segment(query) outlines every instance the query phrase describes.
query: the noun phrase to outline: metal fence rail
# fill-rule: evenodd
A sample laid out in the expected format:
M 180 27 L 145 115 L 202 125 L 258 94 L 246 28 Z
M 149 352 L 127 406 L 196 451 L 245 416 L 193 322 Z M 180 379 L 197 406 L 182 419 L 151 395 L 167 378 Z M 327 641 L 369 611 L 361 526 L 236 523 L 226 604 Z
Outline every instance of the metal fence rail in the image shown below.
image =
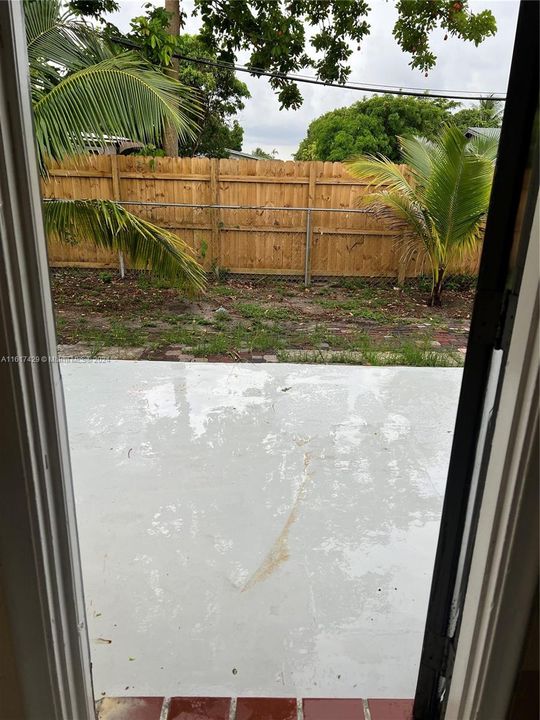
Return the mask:
M 189 208 L 205 210 L 252 210 L 294 212 L 306 213 L 305 226 L 304 267 L 304 283 L 307 288 L 311 283 L 311 246 L 314 232 L 312 218 L 314 213 L 342 213 L 347 214 L 374 215 L 371 209 L 357 208 L 300 207 L 259 205 L 212 204 L 190 203 L 181 203 L 150 201 L 116 201 L 123 206 L 137 206 L 155 208 Z M 119 253 L 120 274 L 123 278 L 125 274 L 125 263 L 123 254 Z M 69 201 L 69 198 L 54 198 L 55 201 Z M 300 232 L 293 228 L 285 228 L 292 233 Z M 53 198 L 44 198 L 43 202 L 52 202 Z M 266 228 L 261 228 L 262 233 Z

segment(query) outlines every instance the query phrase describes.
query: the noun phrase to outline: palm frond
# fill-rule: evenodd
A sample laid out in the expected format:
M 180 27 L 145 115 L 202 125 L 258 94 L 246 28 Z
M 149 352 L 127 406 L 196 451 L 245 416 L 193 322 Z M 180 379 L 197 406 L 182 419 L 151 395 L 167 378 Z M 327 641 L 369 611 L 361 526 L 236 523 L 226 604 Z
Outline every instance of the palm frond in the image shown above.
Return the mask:
M 447 253 L 453 252 L 452 247 L 461 245 L 470 246 L 472 238 L 477 237 L 477 228 L 487 210 L 493 172 L 493 163 L 490 159 L 470 152 L 467 140 L 456 127 L 446 127 L 442 134 L 433 155 L 433 167 L 429 182 L 424 191 L 425 203 L 429 210 L 433 223 L 441 240 L 441 245 Z
M 59 0 L 24 0 L 26 37 L 28 57 L 33 83 L 44 84 L 49 80 L 51 86 L 57 83 L 67 72 L 76 70 L 86 66 L 92 62 L 98 62 L 111 55 L 95 30 L 68 11 L 63 12 Z
M 194 123 L 186 109 L 195 107 L 194 93 L 167 76 L 143 64 L 140 58 L 132 52 L 112 57 L 68 75 L 34 104 L 34 125 L 39 152 L 42 162 L 46 156 L 59 160 L 85 151 L 85 136 L 92 135 L 92 143 L 100 147 L 108 136 L 122 136 L 145 143 L 159 144 L 164 122 L 170 122 L 182 137 L 193 136 Z
M 399 166 L 383 156 L 366 156 L 344 163 L 349 173 L 355 177 L 367 181 L 370 190 L 376 190 L 384 187 L 390 190 L 398 192 L 408 197 L 413 201 L 417 199 L 415 190 L 409 179 L 404 172 Z M 364 205 L 365 201 L 360 198 L 360 204 Z
M 36 138 L 42 161 L 46 156 L 59 160 L 85 151 L 85 136 L 92 135 L 94 145 L 103 145 L 107 136 L 122 136 L 147 144 L 159 144 L 164 121 L 170 122 L 182 138 L 194 134 L 194 122 L 192 118 L 197 106 L 193 91 L 143 62 L 136 54 L 128 52 L 104 60 L 68 75 L 34 104 L 34 118 Z
M 134 52 L 115 54 L 94 29 L 64 10 L 60 0 L 25 0 L 25 19 L 34 115 L 34 125 L 41 170 L 46 174 L 46 158 L 58 161 L 85 153 L 88 144 L 103 147 L 111 136 L 127 137 L 145 144 L 159 144 L 165 123 L 175 128 L 181 138 L 194 135 L 194 118 L 200 114 L 200 108 L 194 92 L 152 66 Z M 204 286 L 204 274 L 188 246 L 176 236 L 129 212 L 119 204 L 106 200 L 69 201 L 51 200 L 44 203 L 44 216 L 47 232 L 65 241 L 73 238 L 90 240 L 98 246 L 126 253 L 136 266 L 150 266 L 156 274 L 181 278 L 195 290 Z
M 54 199 L 43 202 L 44 221 L 47 234 L 66 242 L 81 240 L 88 240 L 105 249 L 124 252 L 138 268 L 149 265 L 153 273 L 163 276 L 182 279 L 193 289 L 200 290 L 205 287 L 205 278 L 203 270 L 194 257 L 190 248 L 174 234 L 158 227 L 152 223 L 129 212 L 121 205 L 109 200 L 58 200 Z
M 423 185 L 427 183 L 432 170 L 432 158 L 434 150 L 434 144 L 430 141 L 421 137 L 399 137 L 398 139 L 400 144 L 403 160 L 413 175 L 416 183 Z
M 437 239 L 430 226 L 430 220 L 421 205 L 400 194 L 399 192 L 385 190 L 369 196 L 370 207 L 377 218 L 381 219 L 392 229 L 398 230 L 400 234 L 397 241 L 400 245 L 400 253 L 403 261 L 408 262 L 414 256 L 425 254 L 431 256 L 436 250 Z
M 498 138 L 482 137 L 478 136 L 469 140 L 467 148 L 467 152 L 473 155 L 484 158 L 494 163 L 497 157 L 498 149 Z

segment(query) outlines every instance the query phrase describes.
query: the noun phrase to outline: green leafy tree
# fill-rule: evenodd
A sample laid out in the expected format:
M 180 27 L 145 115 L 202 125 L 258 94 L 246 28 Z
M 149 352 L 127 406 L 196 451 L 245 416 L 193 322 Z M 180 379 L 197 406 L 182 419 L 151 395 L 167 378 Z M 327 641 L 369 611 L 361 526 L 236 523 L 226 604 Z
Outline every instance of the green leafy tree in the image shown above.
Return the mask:
M 134 52 L 115 54 L 94 30 L 68 11 L 63 11 L 59 0 L 25 0 L 25 17 L 36 145 L 41 172 L 46 176 L 48 160 L 59 161 L 87 152 L 88 146 L 104 147 L 108 136 L 126 136 L 143 143 L 160 143 L 164 121 L 171 122 L 180 136 L 193 135 L 196 103 L 192 92 L 154 68 Z M 187 246 L 175 235 L 133 215 L 116 202 L 99 200 L 54 200 L 43 203 L 46 231 L 64 241 L 84 237 L 105 248 L 125 252 L 136 265 L 150 265 L 155 273 L 183 279 L 193 287 L 202 287 L 204 280 L 203 272 Z
M 211 157 L 227 157 L 227 149 L 242 150 L 243 130 L 234 116 L 244 108 L 244 101 L 250 94 L 246 84 L 240 81 L 232 70 L 179 59 L 177 73 L 180 81 L 183 85 L 197 90 L 203 112 L 198 121 L 198 127 L 192 138 L 181 138 L 177 153 L 182 156 L 204 155 Z M 186 34 L 172 35 L 168 32 L 170 14 L 162 7 L 147 9 L 146 15 L 134 18 L 131 22 L 131 30 L 127 38 L 142 47 L 145 55 L 151 63 L 162 68 L 170 68 L 175 54 L 179 54 L 185 57 L 194 57 L 211 63 L 216 61 L 215 53 L 211 52 L 200 37 Z
M 398 136 L 416 134 L 432 139 L 436 138 L 443 124 L 449 121 L 451 117 L 450 112 L 457 104 L 445 100 L 385 95 L 361 100 L 348 107 L 339 109 L 326 113 L 312 122 L 308 129 L 307 136 L 303 139 L 295 156 L 297 160 L 345 161 L 362 154 L 383 154 L 393 161 L 399 161 L 400 151 Z
M 341 83 L 346 81 L 350 74 L 349 61 L 355 46 L 359 48 L 363 39 L 369 34 L 370 28 L 368 21 L 370 9 L 367 0 L 231 0 L 225 3 L 221 0 L 195 0 L 195 9 L 202 21 L 201 36 L 217 54 L 220 60 L 234 62 L 239 51 L 248 52 L 248 66 L 278 73 L 293 73 L 305 68 L 311 68 L 321 80 Z M 496 32 L 496 21 L 490 9 L 475 13 L 471 11 L 467 0 L 397 0 L 398 18 L 392 33 L 400 47 L 412 56 L 410 65 L 425 72 L 435 66 L 436 57 L 430 45 L 430 34 L 438 29 L 447 36 L 452 35 L 477 45 Z M 303 100 L 296 83 L 282 78 L 271 78 L 270 83 L 277 92 L 282 107 L 298 107 Z
M 101 20 L 104 13 L 112 13 L 119 10 L 119 3 L 115 0 L 71 0 L 67 3 L 67 7 L 73 14 L 83 16 L 91 17 L 98 20 Z
M 495 20 L 490 10 L 483 10 L 477 13 L 470 12 L 467 0 L 398 0 L 396 4 L 398 15 L 398 19 L 394 27 L 393 34 L 401 48 L 412 55 L 411 67 L 426 71 L 435 65 L 436 57 L 430 46 L 430 34 L 435 28 L 439 27 L 445 30 L 444 41 L 450 35 L 472 42 L 477 46 L 487 37 L 495 34 L 497 29 Z
M 258 147 L 253 150 L 251 154 L 256 157 L 262 159 L 269 160 L 273 160 L 277 159 L 278 151 L 274 148 L 271 153 L 265 152 L 262 148 Z
M 404 261 L 417 251 L 419 243 L 430 264 L 432 276 L 432 290 L 429 305 L 441 305 L 441 296 L 448 268 L 453 262 L 471 252 L 481 239 L 483 223 L 489 203 L 497 146 L 495 141 L 483 138 L 468 141 L 456 126 L 447 126 L 434 143 L 422 138 L 400 138 L 404 162 L 408 165 L 409 173 L 405 172 L 387 157 L 363 157 L 348 164 L 349 172 L 356 177 L 369 180 L 372 192 L 364 197 L 362 204 L 373 209 L 376 214 L 394 226 L 406 228 L 402 250 Z
M 491 98 L 487 98 L 480 101 L 476 107 L 469 108 L 465 108 L 453 114 L 452 120 L 463 133 L 470 127 L 483 127 L 492 128 L 499 127 L 502 121 L 503 107 L 503 103 Z

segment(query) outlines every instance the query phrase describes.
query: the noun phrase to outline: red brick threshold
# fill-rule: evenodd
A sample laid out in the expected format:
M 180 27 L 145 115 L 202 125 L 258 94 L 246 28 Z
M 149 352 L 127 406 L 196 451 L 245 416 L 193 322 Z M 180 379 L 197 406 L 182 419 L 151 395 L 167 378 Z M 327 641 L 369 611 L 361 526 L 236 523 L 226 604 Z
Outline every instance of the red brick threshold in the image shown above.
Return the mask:
M 321 698 L 317 699 L 265 698 L 155 697 L 120 697 L 116 698 L 104 697 L 96 703 L 99 720 L 412 720 L 412 711 L 413 701 L 406 699 L 339 699 Z

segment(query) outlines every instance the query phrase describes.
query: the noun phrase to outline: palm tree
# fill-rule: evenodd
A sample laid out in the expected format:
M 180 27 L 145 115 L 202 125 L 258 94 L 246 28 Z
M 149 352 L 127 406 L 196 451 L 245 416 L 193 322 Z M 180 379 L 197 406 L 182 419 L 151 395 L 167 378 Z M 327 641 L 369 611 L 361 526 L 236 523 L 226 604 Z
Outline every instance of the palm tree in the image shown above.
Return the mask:
M 480 99 L 478 108 L 483 117 L 484 121 L 491 126 L 497 127 L 501 124 L 504 111 L 504 104 L 503 102 L 492 97 Z
M 364 197 L 360 203 L 372 209 L 377 216 L 388 221 L 391 226 L 406 231 L 401 239 L 403 260 L 407 261 L 420 248 L 431 267 L 432 290 L 428 305 L 441 305 L 441 294 L 449 266 L 457 260 L 470 253 L 481 239 L 484 219 L 488 208 L 497 149 L 497 140 L 481 138 L 468 141 L 456 127 L 448 126 L 443 129 L 437 141 L 431 142 L 421 137 L 399 138 L 403 159 L 408 166 L 408 171 L 383 156 L 363 157 L 348 163 L 349 172 L 356 177 L 369 180 L 372 192 Z
M 192 135 L 198 108 L 193 92 L 154 68 L 134 52 L 116 52 L 97 32 L 71 13 L 63 11 L 60 0 L 25 0 L 25 19 L 37 153 L 41 173 L 46 177 L 48 160 L 59 161 L 88 152 L 88 145 L 101 148 L 110 137 L 121 136 L 146 144 L 159 144 L 166 123 L 182 137 Z M 153 273 L 181 278 L 192 288 L 202 288 L 205 276 L 188 246 L 175 235 L 129 212 L 119 203 L 102 200 L 47 200 L 44 204 L 44 219 L 47 232 L 66 240 L 84 236 L 100 246 L 126 253 L 137 267 L 150 264 Z

